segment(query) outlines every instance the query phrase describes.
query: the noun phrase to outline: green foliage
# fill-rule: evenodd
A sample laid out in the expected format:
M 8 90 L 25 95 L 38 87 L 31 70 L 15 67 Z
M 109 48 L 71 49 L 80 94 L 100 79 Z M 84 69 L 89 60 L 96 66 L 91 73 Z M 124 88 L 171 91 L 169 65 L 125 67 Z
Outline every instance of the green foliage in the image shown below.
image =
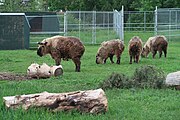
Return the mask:
M 146 65 L 136 68 L 134 74 L 132 78 L 130 78 L 127 76 L 121 73 L 113 73 L 99 85 L 101 88 L 107 90 L 105 89 L 120 88 L 139 88 L 161 88 L 166 85 L 164 85 L 165 75 L 163 71 L 154 66 L 150 65 Z
M 140 11 L 144 11 L 155 10 L 156 5 L 159 8 L 176 8 L 180 7 L 179 0 L 135 0 L 105 0 L 107 1 L 101 0 L 28 0 L 30 1 L 26 4 L 21 4 L 22 0 L 5 0 L 5 4 L 4 5 L 0 5 L 0 10 L 3 11 L 15 12 L 16 11 L 20 12 L 21 11 L 61 11 L 59 10 L 68 11 L 93 11 L 91 10 L 100 11 L 111 11 L 114 9 L 121 10 L 121 7 L 123 4 L 125 11 L 133 11 L 135 10 Z
M 134 74 L 132 78 L 134 82 L 134 86 L 136 87 L 145 88 L 162 88 L 164 86 L 165 76 L 164 72 L 160 69 L 154 66 L 150 65 L 144 65 L 146 66 L 142 66 L 138 68 L 136 68 Z
M 40 11 L 44 11 L 45 3 L 46 0 L 31 0 L 24 2 L 21 0 L 5 0 L 1 6 L 0 4 L 0 13 L 1 11 L 4 12 L 31 12 Z
M 105 89 L 120 88 L 128 88 L 132 87 L 132 86 L 131 82 L 127 76 L 123 74 L 114 73 L 113 72 L 110 76 L 101 83 L 100 82 L 100 86 L 99 84 L 100 88 L 104 89 L 105 91 Z

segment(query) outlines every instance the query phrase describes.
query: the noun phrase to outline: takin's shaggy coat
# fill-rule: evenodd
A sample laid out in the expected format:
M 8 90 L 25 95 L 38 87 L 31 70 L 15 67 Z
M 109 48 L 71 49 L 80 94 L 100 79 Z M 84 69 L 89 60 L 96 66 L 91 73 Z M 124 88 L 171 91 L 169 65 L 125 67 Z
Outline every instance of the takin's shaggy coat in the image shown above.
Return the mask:
M 113 40 L 102 42 L 100 47 L 97 52 L 96 59 L 96 63 L 99 64 L 105 64 L 107 59 L 108 59 L 109 56 L 111 63 L 114 63 L 113 58 L 113 57 L 115 54 L 117 58 L 117 62 L 115 63 L 120 64 L 121 55 L 124 50 L 124 43 L 123 41 L 119 39 L 114 39 L 116 40 Z
M 141 56 L 143 57 L 147 57 L 150 52 L 153 54 L 153 58 L 154 58 L 158 50 L 159 54 L 159 58 L 161 58 L 162 54 L 162 50 L 163 51 L 166 58 L 167 53 L 167 48 L 168 44 L 167 40 L 165 36 L 153 36 L 155 37 L 150 37 L 145 44 L 143 48 Z
M 76 72 L 80 72 L 80 67 L 81 63 L 80 59 L 82 56 L 85 50 L 85 48 L 81 41 L 78 38 L 74 37 L 73 37 L 56 36 L 49 38 L 45 39 L 41 42 L 38 43 L 39 45 L 37 52 L 38 55 L 42 57 L 43 56 L 47 54 L 50 54 L 51 56 L 55 61 L 56 65 L 60 65 L 62 57 L 64 61 L 65 60 L 72 59 L 76 67 L 75 70 Z
M 132 64 L 132 59 L 134 59 L 134 62 L 138 63 L 139 61 L 142 50 L 142 40 L 137 36 L 135 36 L 132 38 L 131 39 L 129 42 L 129 46 L 127 47 L 130 49 L 128 49 L 130 57 L 130 62 L 128 63 Z

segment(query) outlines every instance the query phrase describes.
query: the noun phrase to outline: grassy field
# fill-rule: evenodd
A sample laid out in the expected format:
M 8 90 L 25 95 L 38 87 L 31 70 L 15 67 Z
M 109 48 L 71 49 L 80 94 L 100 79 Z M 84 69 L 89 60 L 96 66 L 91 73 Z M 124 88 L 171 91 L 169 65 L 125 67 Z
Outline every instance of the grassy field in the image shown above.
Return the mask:
M 74 72 L 75 67 L 72 61 L 61 61 L 64 68 L 64 75 L 59 77 L 54 77 L 47 79 L 32 80 L 16 81 L 10 81 L 0 80 L 0 119 L 5 120 L 57 120 L 102 120 L 117 120 L 121 119 L 134 120 L 134 119 L 139 120 L 150 120 L 154 119 L 159 120 L 174 120 L 180 118 L 180 102 L 180 92 L 172 89 L 114 89 L 105 91 L 108 101 L 108 112 L 104 114 L 97 115 L 85 114 L 81 114 L 75 111 L 71 112 L 62 112 L 52 113 L 45 109 L 31 109 L 26 111 L 19 109 L 16 110 L 6 109 L 3 103 L 2 97 L 7 96 L 11 96 L 25 94 L 37 93 L 45 91 L 58 93 L 63 92 L 67 92 L 79 90 L 85 90 L 94 89 L 98 88 L 99 83 L 105 79 L 113 72 L 119 73 L 123 73 L 129 76 L 133 75 L 135 69 L 143 65 L 154 65 L 164 71 L 166 75 L 170 72 L 178 71 L 180 68 L 180 55 L 178 51 L 180 51 L 180 42 L 171 41 L 169 42 L 168 53 L 167 58 L 162 57 L 160 60 L 157 55 L 155 59 L 152 59 L 152 55 L 149 56 L 149 58 L 142 58 L 139 64 L 129 64 L 129 59 L 127 45 L 128 41 L 132 35 L 132 34 L 125 33 L 125 43 L 126 45 L 124 53 L 122 54 L 121 65 L 111 64 L 109 59 L 106 64 L 102 65 L 97 65 L 95 62 L 95 58 L 97 50 L 99 46 L 97 45 L 85 45 L 86 50 L 84 55 L 82 58 L 81 73 Z M 4 51 L 0 51 L 0 72 L 9 72 L 21 74 L 26 74 L 27 67 L 34 62 L 41 64 L 44 62 L 50 65 L 54 65 L 54 60 L 51 59 L 49 55 L 42 57 L 38 57 L 35 50 L 8 50 Z M 143 40 L 147 40 L 148 36 L 141 34 Z

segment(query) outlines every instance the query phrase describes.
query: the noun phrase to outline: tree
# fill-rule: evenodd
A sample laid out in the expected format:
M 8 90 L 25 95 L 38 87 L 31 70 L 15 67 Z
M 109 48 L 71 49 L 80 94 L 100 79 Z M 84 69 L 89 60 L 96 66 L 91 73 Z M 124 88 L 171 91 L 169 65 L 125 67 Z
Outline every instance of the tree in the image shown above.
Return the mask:
M 38 11 L 42 10 L 40 7 L 43 0 L 28 0 L 30 1 L 26 0 L 5 0 L 1 6 L 1 9 L 0 10 L 4 12 L 27 12 Z
M 178 5 L 179 0 L 172 0 L 174 1 L 170 0 L 134 0 L 130 6 L 131 9 L 139 11 L 150 11 L 155 10 L 156 5 L 158 8 L 173 8 L 180 7 L 179 3 Z

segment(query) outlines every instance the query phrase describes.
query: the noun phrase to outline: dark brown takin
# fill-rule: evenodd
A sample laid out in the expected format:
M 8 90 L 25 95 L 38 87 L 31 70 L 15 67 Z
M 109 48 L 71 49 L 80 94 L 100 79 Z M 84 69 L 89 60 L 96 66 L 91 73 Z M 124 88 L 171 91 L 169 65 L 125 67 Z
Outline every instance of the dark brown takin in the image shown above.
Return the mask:
M 85 48 L 83 44 L 80 40 L 79 38 L 73 37 L 58 36 L 54 36 L 43 40 L 44 41 L 38 42 L 39 48 L 38 46 L 37 54 L 41 57 L 47 54 L 50 54 L 51 56 L 55 61 L 56 65 L 60 65 L 61 63 L 61 57 L 64 60 L 72 59 L 76 67 L 75 66 L 75 71 L 78 72 L 80 72 L 80 68 L 81 62 L 80 60 L 83 55 L 85 51 Z
M 142 41 L 138 36 L 134 36 L 134 38 L 133 36 L 129 42 L 129 48 L 128 46 L 129 50 L 128 48 L 130 57 L 130 62 L 128 63 L 132 64 L 132 59 L 134 59 L 134 62 L 138 63 L 139 61 L 142 50 Z

